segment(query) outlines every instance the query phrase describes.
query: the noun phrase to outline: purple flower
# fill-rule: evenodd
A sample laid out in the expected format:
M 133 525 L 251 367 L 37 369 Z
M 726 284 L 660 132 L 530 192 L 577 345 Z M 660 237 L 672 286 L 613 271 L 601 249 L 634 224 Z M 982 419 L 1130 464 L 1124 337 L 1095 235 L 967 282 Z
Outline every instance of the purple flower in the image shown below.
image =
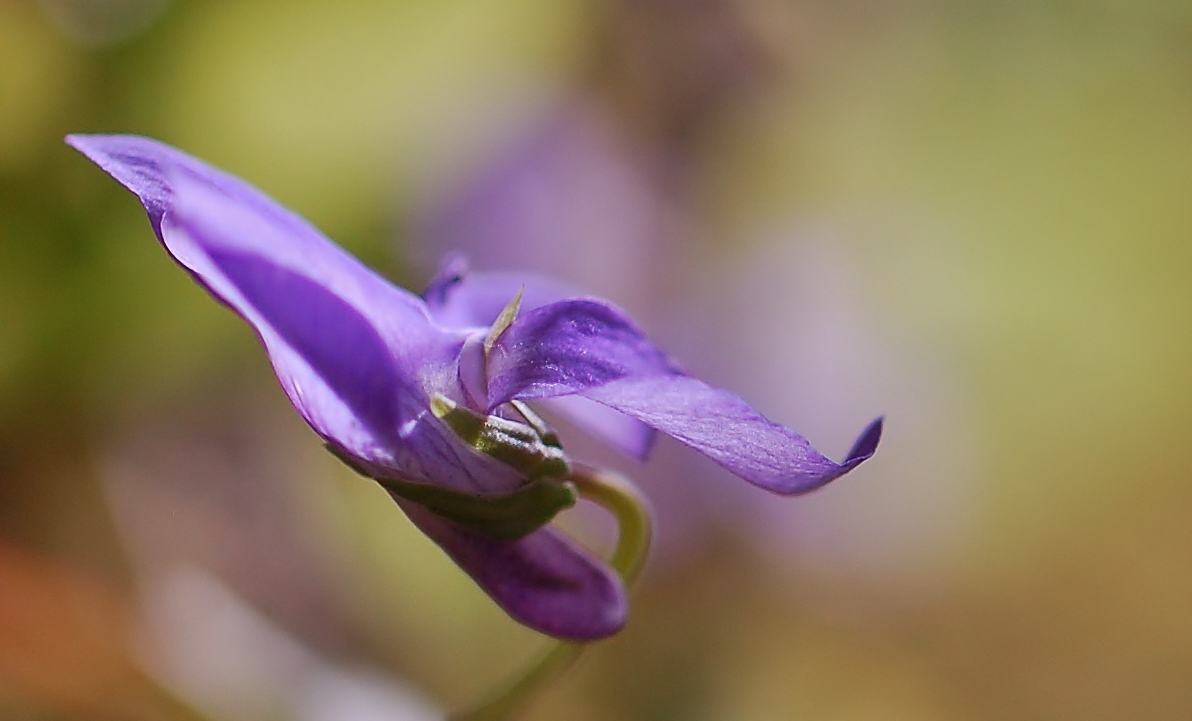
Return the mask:
M 688 376 L 617 307 L 538 278 L 498 274 L 465 274 L 461 262 L 449 262 L 422 299 L 393 285 L 359 263 L 302 219 L 249 185 L 165 144 L 135 136 L 71 135 L 66 140 L 139 197 L 159 240 L 194 279 L 253 326 L 290 401 L 332 452 L 361 473 L 380 482 L 410 518 L 515 619 L 546 634 L 580 641 L 613 634 L 624 625 L 627 609 L 623 584 L 609 568 L 545 524 L 559 509 L 574 502 L 566 458 L 553 434 L 534 424 L 522 401 L 548 401 L 626 453 L 644 458 L 657 429 L 702 452 L 747 481 L 783 496 L 807 492 L 845 473 L 872 455 L 880 438 L 880 418 L 864 431 L 843 463 L 831 462 L 795 432 L 768 421 L 736 396 Z

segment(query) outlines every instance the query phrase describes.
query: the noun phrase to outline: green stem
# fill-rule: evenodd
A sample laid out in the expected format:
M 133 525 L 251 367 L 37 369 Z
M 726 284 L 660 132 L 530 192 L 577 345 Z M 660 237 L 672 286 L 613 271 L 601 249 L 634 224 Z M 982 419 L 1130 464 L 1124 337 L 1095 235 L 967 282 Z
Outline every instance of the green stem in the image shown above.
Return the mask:
M 564 641 L 557 641 L 549 647 L 546 653 L 514 682 L 495 697 L 482 705 L 465 713 L 450 717 L 449 721 L 504 721 L 511 718 L 532 700 L 535 695 L 552 680 L 561 675 L 576 661 L 584 648 L 584 644 Z
M 628 588 L 641 570 L 648 552 L 651 538 L 651 518 L 646 500 L 631 482 L 620 475 L 583 464 L 573 463 L 570 479 L 575 485 L 580 496 L 600 505 L 614 515 L 618 523 L 618 539 L 610 563 Z M 560 676 L 575 662 L 586 645 L 582 643 L 557 640 L 538 661 L 533 664 L 510 685 L 489 701 L 470 711 L 451 717 L 451 721 L 504 721 L 512 717 L 526 705 L 551 681 Z
M 575 484 L 580 496 L 600 505 L 614 515 L 618 523 L 618 542 L 609 563 L 619 574 L 628 588 L 633 583 L 641 569 L 648 554 L 652 533 L 652 525 L 648 502 L 636 487 L 626 478 L 618 474 L 580 463 L 572 463 L 572 473 L 570 478 Z

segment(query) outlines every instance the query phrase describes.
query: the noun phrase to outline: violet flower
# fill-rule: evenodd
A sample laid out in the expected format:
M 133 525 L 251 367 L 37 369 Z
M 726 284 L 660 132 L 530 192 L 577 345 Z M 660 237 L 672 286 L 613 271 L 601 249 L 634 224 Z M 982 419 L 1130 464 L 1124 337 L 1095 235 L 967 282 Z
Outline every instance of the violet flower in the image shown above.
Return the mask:
M 200 285 L 249 323 L 261 339 L 278 378 L 292 404 L 333 453 L 361 473 L 378 481 L 409 516 L 513 618 L 547 635 L 583 641 L 613 634 L 626 622 L 627 606 L 622 581 L 603 563 L 546 524 L 558 510 L 575 502 L 574 487 L 566 482 L 567 459 L 553 434 L 533 421 L 522 401 L 550 400 L 612 444 L 636 457 L 645 457 L 656 429 L 707 455 L 748 482 L 784 496 L 808 492 L 845 473 L 871 456 L 880 438 L 881 419 L 867 427 L 842 463 L 831 462 L 795 432 L 769 421 L 736 396 L 687 375 L 618 308 L 600 299 L 574 296 L 563 287 L 541 279 L 499 274 L 465 274 L 458 261 L 451 261 L 421 298 L 395 286 L 364 266 L 299 217 L 248 184 L 165 144 L 132 135 L 71 135 L 66 140 L 139 197 L 160 242 Z

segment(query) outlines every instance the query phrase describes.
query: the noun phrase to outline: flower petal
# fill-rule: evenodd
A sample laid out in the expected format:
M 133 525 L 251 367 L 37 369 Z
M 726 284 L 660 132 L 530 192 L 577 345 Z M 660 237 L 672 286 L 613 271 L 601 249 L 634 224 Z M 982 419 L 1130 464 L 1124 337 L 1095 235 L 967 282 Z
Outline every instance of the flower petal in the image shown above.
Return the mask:
M 507 492 L 521 483 L 513 470 L 464 446 L 430 412 L 426 384 L 454 382 L 454 366 L 463 334 L 451 333 L 432 323 L 421 300 L 373 273 L 299 217 L 251 186 L 175 149 L 152 140 L 128 136 L 72 136 L 67 140 L 140 197 L 157 233 L 171 255 L 206 288 L 250 323 L 263 341 L 279 380 L 291 401 L 316 432 L 376 476 L 391 475 L 473 492 Z
M 667 376 L 681 373 L 676 363 L 650 341 L 643 332 L 621 311 L 607 302 L 594 299 L 579 298 L 561 301 L 537 308 L 519 317 L 495 343 L 488 358 L 489 406 L 495 407 L 510 400 L 571 395 L 627 377 Z
M 740 477 L 763 488 L 783 495 L 808 492 L 843 474 L 872 455 L 880 435 L 881 422 L 870 425 L 844 463 L 837 464 L 815 450 L 806 439 L 791 430 L 768 420 L 737 396 L 686 375 L 619 310 L 603 301 L 575 299 L 544 306 L 522 316 L 499 338 L 489 359 L 489 404 L 494 406 L 515 399 L 578 395 L 597 402 L 671 436 L 704 453 Z
M 628 611 L 626 592 L 619 578 L 607 567 L 560 534 L 546 527 L 516 541 L 503 541 L 468 530 L 434 515 L 418 505 L 395 499 L 415 524 L 434 541 L 504 610 L 517 621 L 550 636 L 578 641 L 586 641 L 613 635 L 625 625 Z
M 172 205 L 174 194 L 169 178 L 170 173 L 183 169 L 210 185 L 259 208 L 263 212 L 290 217 L 300 223 L 304 221 L 237 177 L 217 169 L 173 147 L 152 139 L 133 135 L 87 135 L 73 134 L 66 137 L 66 143 L 82 153 L 119 182 L 139 197 L 149 216 L 155 233 L 162 238 L 160 226 L 162 218 Z
M 789 429 L 768 420 L 735 394 L 715 388 L 689 376 L 662 376 L 627 378 L 587 390 L 583 395 L 641 421 L 701 452 L 743 479 L 772 492 L 787 495 L 806 493 L 844 474 L 872 456 L 880 439 L 882 418 L 875 420 L 864 430 L 843 462 L 838 464 L 819 453 L 806 439 Z
M 529 313 L 568 298 L 577 299 L 581 294 L 565 284 L 535 275 L 503 272 L 468 273 L 465 259 L 458 253 L 446 258 L 441 269 L 424 294 L 432 317 L 438 322 L 450 327 L 463 328 L 487 327 L 493 323 L 510 299 L 519 291 L 524 291 L 520 315 L 510 330 L 520 337 L 542 332 L 541 324 L 549 324 L 558 318 L 558 312 L 535 316 L 538 320 L 525 320 Z M 579 396 L 565 396 L 545 400 L 543 406 L 558 413 L 628 456 L 642 460 L 648 455 L 655 437 L 654 430 L 641 422 Z M 598 301 L 587 301 L 605 305 L 616 332 L 645 337 L 622 312 Z M 646 351 L 656 359 L 661 354 L 651 345 Z M 505 343 L 514 341 L 512 335 Z

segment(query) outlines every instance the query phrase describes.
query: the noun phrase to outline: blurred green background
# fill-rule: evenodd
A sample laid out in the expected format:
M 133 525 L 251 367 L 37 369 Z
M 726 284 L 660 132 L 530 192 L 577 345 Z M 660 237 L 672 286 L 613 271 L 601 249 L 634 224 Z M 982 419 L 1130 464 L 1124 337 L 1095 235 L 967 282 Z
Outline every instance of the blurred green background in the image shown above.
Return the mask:
M 456 710 L 483 695 L 543 644 L 497 611 L 370 483 L 336 466 L 285 402 L 251 333 L 180 273 L 156 243 L 135 200 L 60 141 L 67 132 L 129 132 L 155 136 L 249 179 L 397 282 L 419 290 L 440 251 L 427 217 L 450 212 L 471 177 L 503 178 L 500 161 L 562 108 L 590 107 L 615 151 L 575 151 L 566 178 L 592 178 L 612 152 L 658 229 L 600 251 L 614 271 L 603 279 L 572 263 L 565 203 L 553 203 L 562 260 L 541 267 L 621 301 L 688 364 L 838 455 L 867 420 L 885 412 L 888 432 L 874 461 L 815 495 L 790 501 L 743 488 L 668 442 L 640 473 L 659 510 L 663 543 L 636 595 L 629 628 L 595 648 L 527 714 L 530 719 L 1188 719 L 1192 714 L 1192 498 L 1186 445 L 1192 402 L 1192 4 L 1172 0 L 1059 2 L 688 0 L 590 3 L 558 0 L 381 1 L 0 0 L 0 716 L 18 719 L 188 718 L 192 707 L 214 719 L 425 718 L 426 706 Z M 573 223 L 616 226 L 623 207 L 610 199 Z M 608 530 L 583 512 L 566 521 L 598 545 Z

